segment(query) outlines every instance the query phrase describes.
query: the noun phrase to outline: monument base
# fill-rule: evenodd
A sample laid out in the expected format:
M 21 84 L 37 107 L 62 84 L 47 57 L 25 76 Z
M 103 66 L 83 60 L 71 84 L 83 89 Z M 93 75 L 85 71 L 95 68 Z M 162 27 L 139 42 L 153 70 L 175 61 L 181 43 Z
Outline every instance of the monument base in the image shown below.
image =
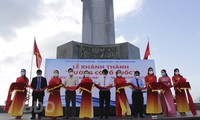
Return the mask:
M 81 43 L 73 41 L 67 43 L 57 47 L 57 59 L 140 59 L 140 53 L 139 48 L 127 42 L 118 44 L 102 45 L 97 45 Z

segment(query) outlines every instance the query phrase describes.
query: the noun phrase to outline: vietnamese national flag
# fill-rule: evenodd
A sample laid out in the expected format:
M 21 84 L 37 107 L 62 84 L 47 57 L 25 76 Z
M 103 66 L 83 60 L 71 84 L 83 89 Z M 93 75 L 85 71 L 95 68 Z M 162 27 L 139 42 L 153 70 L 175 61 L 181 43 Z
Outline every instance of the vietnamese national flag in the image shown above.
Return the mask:
M 144 58 L 144 60 L 147 59 L 148 59 L 148 57 L 150 54 L 150 50 L 149 41 L 148 41 L 146 49 L 144 56 L 143 60 Z
M 40 68 L 42 62 L 42 58 L 39 50 L 37 46 L 36 39 L 34 37 L 34 52 L 33 52 L 36 57 L 36 64 L 37 68 Z

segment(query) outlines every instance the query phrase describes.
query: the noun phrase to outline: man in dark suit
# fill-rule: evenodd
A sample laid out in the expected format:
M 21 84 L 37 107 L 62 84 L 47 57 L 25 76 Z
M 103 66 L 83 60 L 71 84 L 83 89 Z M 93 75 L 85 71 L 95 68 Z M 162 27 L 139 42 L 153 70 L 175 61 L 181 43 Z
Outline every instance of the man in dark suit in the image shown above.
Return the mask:
M 41 119 L 42 114 L 43 110 L 43 105 L 44 91 L 40 92 L 34 91 L 33 89 L 32 96 L 32 115 L 31 119 L 35 119 L 35 115 L 38 114 L 38 119 Z M 41 74 L 42 76 L 42 72 L 39 68 L 36 72 L 37 75 L 38 76 L 33 78 L 31 83 L 31 87 L 36 90 L 40 90 L 46 87 L 47 86 L 47 82 L 46 78 L 42 77 Z M 38 101 L 38 106 L 39 106 L 37 110 L 37 99 Z

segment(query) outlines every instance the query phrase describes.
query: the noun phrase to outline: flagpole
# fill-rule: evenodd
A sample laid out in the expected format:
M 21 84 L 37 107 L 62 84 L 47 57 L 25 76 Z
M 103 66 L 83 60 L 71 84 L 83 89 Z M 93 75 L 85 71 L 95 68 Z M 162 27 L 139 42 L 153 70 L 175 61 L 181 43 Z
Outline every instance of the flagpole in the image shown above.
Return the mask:
M 32 70 L 33 62 L 33 58 L 34 54 L 33 56 L 34 48 L 34 43 L 33 46 L 32 54 L 31 63 L 30 72 L 30 76 L 29 80 L 31 81 L 32 75 Z M 30 89 L 29 87 L 28 94 L 28 105 L 29 107 L 30 97 Z M 35 41 L 35 36 L 34 39 Z
M 150 52 L 149 58 L 151 59 L 151 54 Z M 148 42 L 150 45 L 149 41 L 149 36 L 148 38 Z M 149 50 L 150 48 L 150 47 L 149 45 Z

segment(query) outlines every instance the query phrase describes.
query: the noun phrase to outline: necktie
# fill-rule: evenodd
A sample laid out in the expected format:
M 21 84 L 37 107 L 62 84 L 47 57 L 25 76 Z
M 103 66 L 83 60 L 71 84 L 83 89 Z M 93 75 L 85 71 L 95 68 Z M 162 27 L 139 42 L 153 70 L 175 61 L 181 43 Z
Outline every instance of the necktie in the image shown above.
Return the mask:
M 139 85 L 138 79 L 136 79 L 137 87 L 141 87 Z
M 39 76 L 37 79 L 37 89 L 39 90 L 41 86 L 41 78 Z
M 105 80 L 105 76 L 104 79 L 104 88 L 106 85 Z

